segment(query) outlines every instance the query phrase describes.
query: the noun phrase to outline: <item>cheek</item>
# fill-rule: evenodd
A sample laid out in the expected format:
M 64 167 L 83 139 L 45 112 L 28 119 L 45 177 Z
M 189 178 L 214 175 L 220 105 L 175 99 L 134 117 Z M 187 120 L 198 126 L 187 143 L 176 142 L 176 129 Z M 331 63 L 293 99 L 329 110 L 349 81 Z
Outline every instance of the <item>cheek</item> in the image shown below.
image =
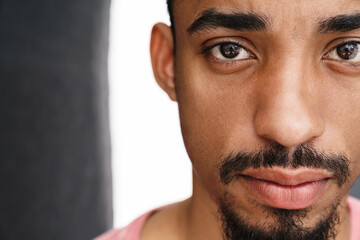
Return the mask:
M 360 172 L 360 95 L 360 91 L 355 95 L 347 97 L 347 104 L 342 108 L 343 110 L 339 123 L 340 127 L 342 127 L 343 131 L 344 142 L 346 143 L 347 151 L 350 159 L 352 163 L 351 168 L 353 177 L 357 177 Z
M 189 156 L 193 164 L 193 168 L 195 173 L 202 182 L 210 188 L 219 183 L 218 167 L 222 159 L 233 151 L 246 148 L 247 140 L 251 138 L 252 131 L 251 122 L 252 116 L 251 89 L 246 84 L 235 76 L 216 76 L 193 64 L 192 68 L 179 68 L 176 81 L 177 95 L 179 107 L 181 127 L 185 145 Z
M 206 185 L 208 189 L 215 185 L 219 184 L 218 175 L 218 166 L 221 159 L 225 152 L 226 144 L 229 133 L 229 123 L 231 120 L 227 118 L 223 119 L 222 117 L 226 115 L 222 109 L 223 102 L 218 99 L 218 94 L 211 92 L 204 93 L 208 90 L 202 89 L 192 88 L 185 91 L 179 90 L 179 95 L 182 97 L 178 97 L 181 128 L 185 146 L 190 159 L 192 163 L 194 172 L 204 185 Z
M 336 84 L 328 88 L 324 92 L 324 97 L 322 101 L 324 120 L 326 124 L 326 129 L 324 135 L 318 140 L 320 141 L 319 146 L 327 146 L 323 149 L 331 152 L 335 151 L 345 153 L 351 162 L 350 168 L 352 175 L 350 181 L 351 182 L 355 181 L 360 172 L 360 85 L 355 81 L 349 81 L 345 85 L 346 81 L 334 81 Z

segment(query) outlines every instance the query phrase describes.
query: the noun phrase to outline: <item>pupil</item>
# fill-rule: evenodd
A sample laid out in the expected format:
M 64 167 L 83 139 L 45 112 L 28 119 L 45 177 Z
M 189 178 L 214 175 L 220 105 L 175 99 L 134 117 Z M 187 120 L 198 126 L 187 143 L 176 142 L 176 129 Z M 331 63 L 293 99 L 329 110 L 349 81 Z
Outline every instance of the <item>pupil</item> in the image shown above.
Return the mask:
M 220 50 L 222 54 L 225 58 L 234 58 L 239 55 L 241 47 L 235 44 L 223 44 L 220 46 Z
M 341 58 L 345 60 L 353 59 L 357 55 L 358 51 L 358 44 L 352 43 L 348 43 L 338 47 L 337 49 L 337 53 L 339 56 Z

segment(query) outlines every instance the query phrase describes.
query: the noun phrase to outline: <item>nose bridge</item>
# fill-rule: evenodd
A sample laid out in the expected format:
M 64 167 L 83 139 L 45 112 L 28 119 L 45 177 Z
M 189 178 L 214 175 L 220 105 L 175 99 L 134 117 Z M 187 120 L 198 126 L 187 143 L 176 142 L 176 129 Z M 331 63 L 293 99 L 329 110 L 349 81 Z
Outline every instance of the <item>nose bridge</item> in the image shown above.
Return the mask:
M 316 89 L 312 86 L 313 82 L 311 71 L 308 62 L 303 60 L 304 58 L 296 54 L 289 54 L 281 60 L 275 61 L 266 67 L 262 77 L 260 77 L 258 83 L 260 85 L 257 89 L 258 102 L 254 122 L 255 131 L 260 136 L 268 140 L 276 142 L 286 147 L 295 146 L 311 140 L 316 137 L 321 135 L 324 130 L 324 125 L 322 121 L 321 114 L 317 111 L 315 95 Z

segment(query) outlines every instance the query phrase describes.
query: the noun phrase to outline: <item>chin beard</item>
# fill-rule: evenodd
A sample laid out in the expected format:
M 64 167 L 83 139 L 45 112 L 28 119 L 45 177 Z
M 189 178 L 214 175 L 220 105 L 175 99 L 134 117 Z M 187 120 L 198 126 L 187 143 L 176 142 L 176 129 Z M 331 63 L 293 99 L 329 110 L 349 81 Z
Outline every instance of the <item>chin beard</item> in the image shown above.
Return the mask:
M 223 230 L 223 239 L 226 240 L 330 240 L 335 239 L 337 232 L 336 234 L 335 226 L 340 222 L 336 204 L 330 207 L 321 217 L 317 224 L 313 227 L 304 227 L 303 220 L 308 218 L 307 215 L 309 210 L 292 210 L 269 208 L 265 208 L 265 212 L 267 215 L 263 219 L 274 219 L 275 223 L 272 224 L 266 223 L 262 225 L 250 225 L 247 221 L 234 211 L 234 204 L 230 204 L 225 201 L 219 201 L 219 210 L 221 223 Z
M 336 235 L 335 227 L 339 224 L 339 214 L 337 210 L 340 203 L 340 196 L 334 200 L 334 204 L 326 208 L 313 226 L 306 226 L 305 221 L 309 220 L 309 214 L 312 209 L 295 210 L 277 209 L 258 205 L 257 207 L 264 210 L 263 217 L 263 224 L 259 223 L 252 224 L 248 219 L 244 218 L 239 210 L 241 208 L 235 204 L 231 195 L 226 192 L 218 201 L 218 206 L 220 219 L 223 230 L 224 240 L 328 240 L 335 239 Z M 219 165 L 219 176 L 221 181 L 225 187 L 238 178 L 244 170 L 251 168 L 255 169 L 264 168 L 280 167 L 297 169 L 303 167 L 311 169 L 321 169 L 331 173 L 336 180 L 339 190 L 349 180 L 350 174 L 350 161 L 344 153 L 336 154 L 322 151 L 315 149 L 313 145 L 308 143 L 301 144 L 291 150 L 277 143 L 273 143 L 265 146 L 262 148 L 252 152 L 241 151 L 232 153 L 222 159 Z

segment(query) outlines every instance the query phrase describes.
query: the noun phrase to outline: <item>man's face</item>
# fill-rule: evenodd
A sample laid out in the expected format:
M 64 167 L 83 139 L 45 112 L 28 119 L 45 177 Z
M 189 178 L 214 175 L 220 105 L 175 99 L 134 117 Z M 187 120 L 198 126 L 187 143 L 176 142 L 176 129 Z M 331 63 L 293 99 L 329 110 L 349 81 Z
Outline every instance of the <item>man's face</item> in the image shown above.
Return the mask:
M 360 2 L 347 0 L 292 1 L 288 0 L 269 1 L 261 0 L 185 0 L 175 1 L 174 9 L 176 37 L 175 76 L 176 92 L 184 140 L 189 156 L 193 164 L 195 189 L 203 188 L 211 201 L 220 206 L 225 205 L 225 211 L 230 210 L 250 226 L 261 226 L 264 230 L 275 228 L 283 210 L 293 217 L 294 223 L 311 229 L 339 209 L 338 205 L 344 208 L 346 195 L 360 171 L 360 28 Z

